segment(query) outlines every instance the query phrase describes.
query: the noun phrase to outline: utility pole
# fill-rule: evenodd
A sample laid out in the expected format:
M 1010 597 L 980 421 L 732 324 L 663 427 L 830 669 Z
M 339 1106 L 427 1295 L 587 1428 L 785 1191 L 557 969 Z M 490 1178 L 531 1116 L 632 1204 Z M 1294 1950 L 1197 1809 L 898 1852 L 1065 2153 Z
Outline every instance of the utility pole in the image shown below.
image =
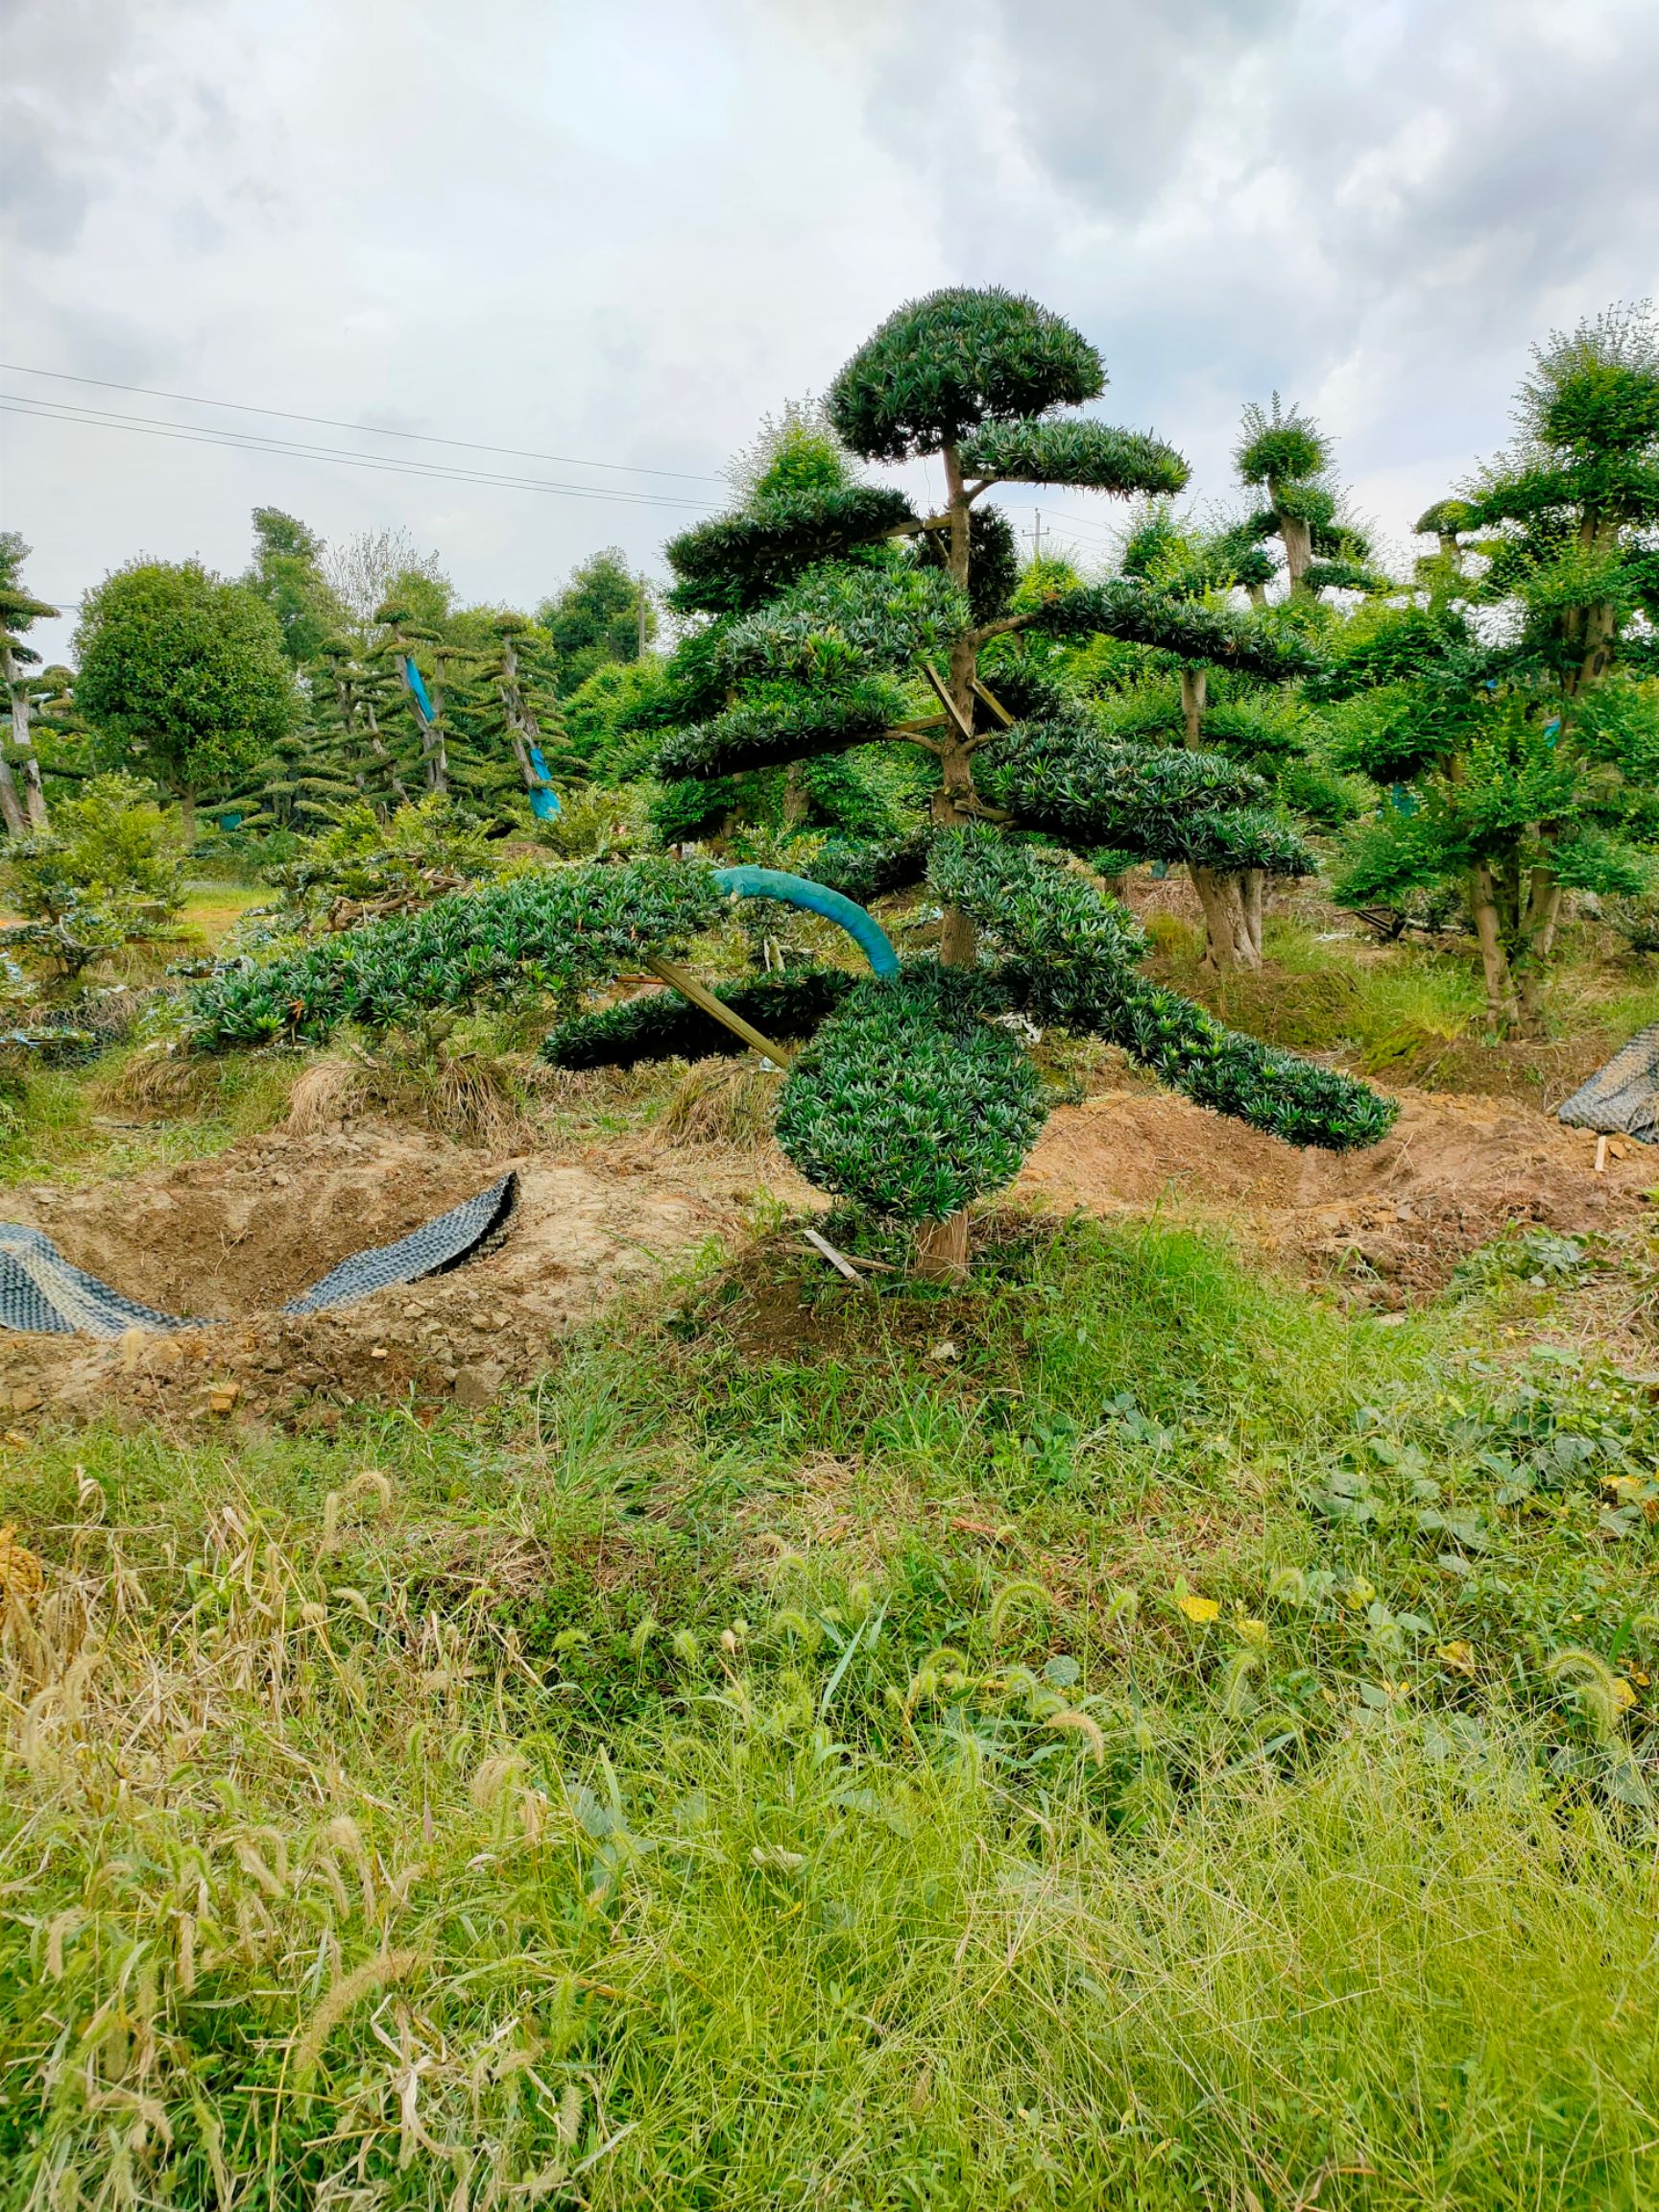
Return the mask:
M 1033 549 L 1034 562 L 1040 564 L 1043 558 L 1043 543 L 1044 530 L 1040 509 L 1034 509 Z
M 637 579 L 637 659 L 643 661 L 648 648 L 650 606 L 649 584 L 642 571 Z

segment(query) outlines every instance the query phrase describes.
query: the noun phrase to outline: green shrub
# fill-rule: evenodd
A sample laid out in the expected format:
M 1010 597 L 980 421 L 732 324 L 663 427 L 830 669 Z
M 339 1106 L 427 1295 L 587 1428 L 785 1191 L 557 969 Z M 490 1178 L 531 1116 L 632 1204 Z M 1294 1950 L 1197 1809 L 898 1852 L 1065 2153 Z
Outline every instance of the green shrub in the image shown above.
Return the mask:
M 862 981 L 793 1069 L 779 1104 L 778 1142 L 803 1173 L 823 1189 L 854 1199 L 876 1213 L 909 1220 L 941 1220 L 1012 1179 L 1046 1116 L 1044 1088 L 1021 1039 L 985 1018 L 996 1010 L 980 976 L 923 966 L 895 978 Z
M 351 806 L 323 834 L 301 841 L 292 857 L 269 869 L 269 880 L 279 890 L 286 915 L 301 925 L 316 923 L 343 905 L 349 910 L 394 911 L 421 905 L 501 872 L 501 848 L 486 836 L 483 825 L 461 809 L 449 796 L 434 793 L 383 818 L 366 800 Z
M 710 869 L 654 857 L 620 867 L 594 865 L 542 870 L 472 893 L 442 897 L 422 910 L 350 929 L 257 965 L 250 960 L 223 970 L 191 992 L 188 1020 L 194 1042 L 202 1049 L 220 1050 L 283 1040 L 324 1042 L 347 1022 L 376 1030 L 407 1023 L 438 1008 L 465 1009 L 486 1000 L 521 1002 L 543 994 L 561 1007 L 650 951 L 677 950 L 718 917 L 722 902 Z
M 0 890 L 25 918 L 25 926 L 8 933 L 12 945 L 49 972 L 75 981 L 90 967 L 132 943 L 162 933 L 178 918 L 183 903 L 182 849 L 178 831 L 142 784 L 121 773 L 93 778 L 79 798 L 58 802 L 52 834 L 9 843 L 0 863 Z

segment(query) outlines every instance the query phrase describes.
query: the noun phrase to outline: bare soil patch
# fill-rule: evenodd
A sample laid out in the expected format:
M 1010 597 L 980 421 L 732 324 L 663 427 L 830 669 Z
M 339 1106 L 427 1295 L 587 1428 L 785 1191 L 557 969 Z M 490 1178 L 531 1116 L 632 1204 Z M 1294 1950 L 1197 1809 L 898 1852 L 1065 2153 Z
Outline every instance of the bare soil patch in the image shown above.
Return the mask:
M 113 1409 L 180 1422 L 252 1416 L 292 1426 L 331 1425 L 355 1401 L 486 1406 L 502 1386 L 544 1372 L 567 1333 L 711 1238 L 740 1235 L 762 1190 L 798 1208 L 814 1200 L 777 1152 L 619 1138 L 558 1155 L 467 1147 L 421 1129 L 360 1121 L 249 1139 L 217 1156 L 75 1188 L 29 1185 L 6 1193 L 6 1214 L 47 1232 L 70 1260 L 144 1303 L 213 1323 L 167 1336 L 132 1334 L 116 1344 L 0 1333 L 0 1431 L 36 1411 L 88 1415 Z M 1038 1211 L 1220 1217 L 1298 1272 L 1395 1309 L 1442 1290 L 1461 1258 L 1517 1224 L 1625 1240 L 1645 1225 L 1659 1155 L 1623 1143 L 1596 1174 L 1596 1141 L 1517 1101 L 1406 1091 L 1398 1128 L 1381 1147 L 1347 1155 L 1297 1150 L 1161 1092 L 1118 1087 L 1055 1115 L 1011 1195 Z M 849 1295 L 787 1237 L 787 1265 L 752 1251 L 728 1322 L 739 1350 L 754 1358 L 826 1358 L 872 1337 L 937 1362 L 940 1387 L 951 1386 L 953 1343 L 971 1335 L 983 1284 L 896 1297 Z M 520 1174 L 519 1213 L 500 1247 L 445 1276 L 384 1291 L 335 1313 L 288 1318 L 278 1308 L 355 1250 L 394 1240 L 512 1168 Z M 975 1232 L 982 1252 L 1029 1233 L 1022 1218 L 996 1211 Z
M 754 1194 L 754 1180 L 720 1154 L 672 1155 L 645 1145 L 593 1146 L 575 1158 L 498 1157 L 414 1130 L 371 1125 L 325 1133 L 262 1135 L 214 1157 L 73 1190 L 36 1185 L 6 1193 L 6 1214 L 48 1233 L 69 1260 L 148 1305 L 216 1323 L 165 1336 L 134 1334 L 113 1345 L 74 1337 L 0 1334 L 0 1416 L 49 1407 L 87 1414 L 115 1404 L 182 1418 L 244 1412 L 325 1422 L 355 1400 L 410 1397 L 482 1407 L 505 1383 L 544 1370 L 557 1340 L 618 1295 L 717 1235 L 740 1228 Z M 277 1309 L 354 1251 L 395 1240 L 512 1168 L 519 1173 L 518 1214 L 499 1247 L 453 1272 L 383 1291 L 337 1312 L 286 1317 Z
M 1623 1142 L 1596 1174 L 1596 1140 L 1515 1100 L 1403 1091 L 1401 1118 L 1388 1139 L 1372 1149 L 1344 1154 L 1295 1148 L 1168 1094 L 1118 1090 L 1053 1118 L 1014 1190 L 1028 1199 L 1103 1214 L 1147 1211 L 1159 1205 L 1228 1217 L 1314 1276 L 1339 1275 L 1374 1284 L 1387 1304 L 1442 1290 L 1461 1259 L 1513 1225 L 1541 1225 L 1566 1234 L 1619 1233 L 1646 1218 L 1646 1193 L 1659 1183 L 1659 1153 Z

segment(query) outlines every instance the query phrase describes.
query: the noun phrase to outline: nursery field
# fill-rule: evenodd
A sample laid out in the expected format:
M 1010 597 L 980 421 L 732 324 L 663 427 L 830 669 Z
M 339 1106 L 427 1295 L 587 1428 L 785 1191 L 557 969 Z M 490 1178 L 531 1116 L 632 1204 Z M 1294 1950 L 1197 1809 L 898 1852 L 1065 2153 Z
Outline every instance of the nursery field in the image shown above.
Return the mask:
M 955 285 L 902 303 L 731 462 L 729 505 L 667 540 L 661 587 L 611 547 L 523 606 L 471 605 L 402 529 L 329 541 L 262 506 L 245 576 L 139 557 L 81 596 L 70 665 L 42 665 L 21 537 L 0 542 L 0 2212 L 488 2212 L 521 2205 L 701 2212 L 1643 2212 L 1659 2201 L 1659 320 L 1617 305 L 1537 346 L 1514 398 L 1515 441 L 1397 525 L 1424 548 L 1402 560 L 1354 507 L 1327 430 L 1281 395 L 1244 402 L 1220 505 L 1173 445 L 1093 414 L 1108 367 L 1088 333 L 1023 294 Z M 1075 562 L 989 495 L 1055 486 L 1119 516 Z
M 133 1345 L 12 1337 L 0 1372 L 4 1513 L 6 1791 L 0 1816 L 0 2201 L 18 2204 L 1638 2207 L 1659 2191 L 1659 1887 L 1654 1850 L 1659 1412 L 1649 1151 L 1562 1129 L 1544 1110 L 1651 986 L 1585 947 L 1562 974 L 1554 1045 L 1488 1051 L 1488 1091 L 1421 1059 L 1393 1135 L 1351 1156 L 1297 1151 L 1159 1092 L 1110 1052 L 1087 1057 L 1019 1183 L 981 1221 L 968 1282 L 843 1281 L 800 1237 L 816 1200 L 766 1140 L 742 1063 L 509 1086 L 459 1140 L 419 1093 L 375 1095 L 338 1053 L 204 1075 L 172 1099 L 131 1052 L 31 1078 L 6 1205 L 132 1294 L 228 1315 L 232 1326 Z M 1346 1060 L 1450 1030 L 1469 956 L 1385 952 L 1288 921 L 1250 987 L 1256 1027 Z M 301 1322 L 270 1310 L 319 1266 L 471 1190 L 512 1162 L 525 1181 L 515 1235 L 471 1267 Z

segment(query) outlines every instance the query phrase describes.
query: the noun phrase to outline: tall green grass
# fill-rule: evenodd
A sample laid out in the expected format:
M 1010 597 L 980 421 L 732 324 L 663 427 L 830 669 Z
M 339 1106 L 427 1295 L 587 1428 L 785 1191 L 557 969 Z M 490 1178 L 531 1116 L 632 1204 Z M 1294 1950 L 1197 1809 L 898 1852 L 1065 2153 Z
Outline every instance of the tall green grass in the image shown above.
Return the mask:
M 0 1631 L 0 2205 L 965 2206 L 1639 2207 L 1659 2190 L 1659 1960 L 1650 1677 L 1659 1652 L 1649 1479 L 1659 1424 L 1645 1389 L 1590 1364 L 1497 1359 L 1475 1301 L 1385 1330 L 1251 1275 L 1214 1239 L 1137 1226 L 1005 1233 L 967 1294 L 844 1292 L 774 1242 L 609 1320 L 486 1431 L 383 1414 L 330 1441 L 66 1432 L 0 1458 L 7 1508 L 47 1573 Z

